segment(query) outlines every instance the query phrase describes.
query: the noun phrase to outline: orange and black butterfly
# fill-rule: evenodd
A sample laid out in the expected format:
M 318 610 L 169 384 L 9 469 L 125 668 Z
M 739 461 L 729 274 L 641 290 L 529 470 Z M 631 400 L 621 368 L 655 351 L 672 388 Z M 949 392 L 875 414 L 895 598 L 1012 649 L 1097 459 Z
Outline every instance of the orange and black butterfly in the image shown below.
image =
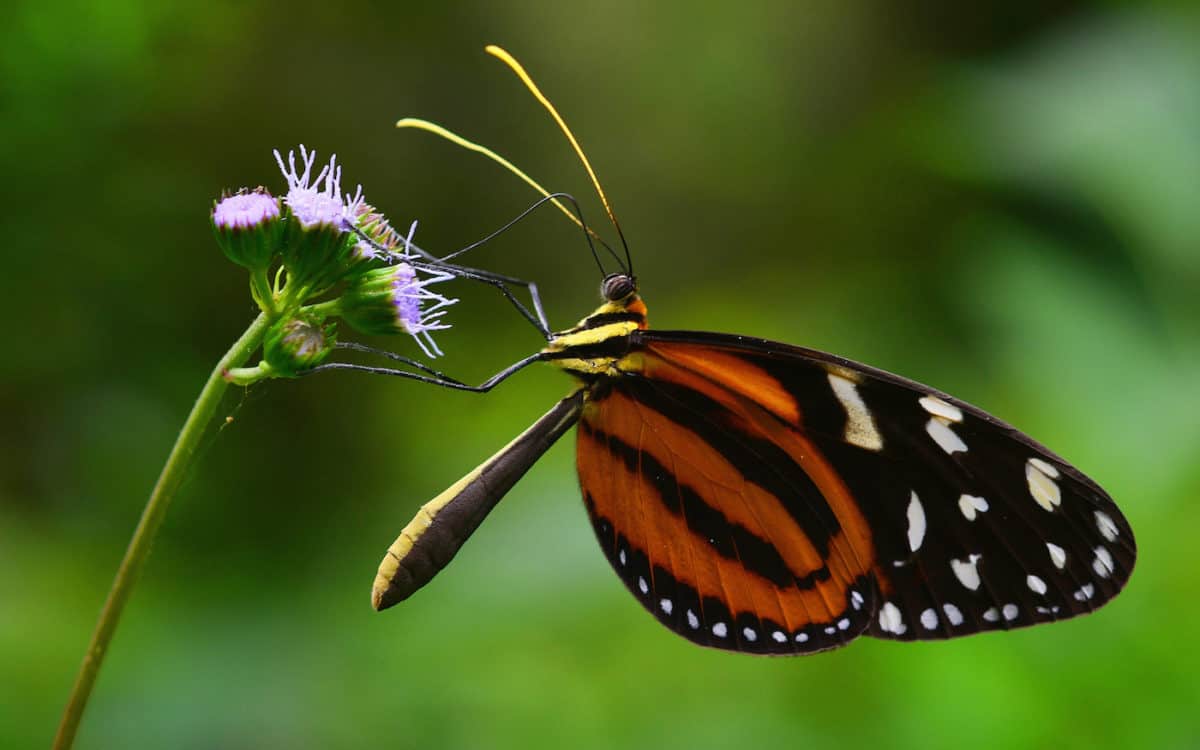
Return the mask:
M 535 296 L 536 317 L 508 297 L 547 332 L 547 346 L 475 389 L 437 375 L 415 377 L 469 390 L 485 390 L 530 362 L 547 362 L 573 378 L 575 389 L 518 438 L 421 509 L 387 552 L 374 583 L 372 602 L 380 610 L 406 599 L 444 567 L 495 504 L 557 439 L 577 424 L 577 464 L 584 502 L 602 550 L 633 596 L 666 627 L 700 645 L 759 654 L 804 654 L 842 646 L 861 635 L 900 640 L 941 639 L 1057 621 L 1093 611 L 1117 595 L 1133 571 L 1136 549 L 1131 527 L 1107 493 L 1088 477 L 1033 439 L 983 411 L 929 387 L 834 355 L 754 338 L 716 333 L 652 330 L 632 270 L 627 266 L 602 281 L 603 304 L 571 329 L 549 334 Z M 488 48 L 512 67 L 573 137 L 515 60 L 499 49 Z M 491 275 L 490 284 L 516 280 Z

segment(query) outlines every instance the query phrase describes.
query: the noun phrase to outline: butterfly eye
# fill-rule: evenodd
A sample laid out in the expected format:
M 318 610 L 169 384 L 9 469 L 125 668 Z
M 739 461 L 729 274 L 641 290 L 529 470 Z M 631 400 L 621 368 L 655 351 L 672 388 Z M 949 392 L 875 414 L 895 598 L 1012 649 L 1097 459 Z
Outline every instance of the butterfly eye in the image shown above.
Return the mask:
M 617 302 L 636 291 L 636 284 L 633 278 L 627 274 L 619 273 L 614 273 L 606 276 L 602 282 L 601 291 L 604 298 L 608 301 L 613 302 Z

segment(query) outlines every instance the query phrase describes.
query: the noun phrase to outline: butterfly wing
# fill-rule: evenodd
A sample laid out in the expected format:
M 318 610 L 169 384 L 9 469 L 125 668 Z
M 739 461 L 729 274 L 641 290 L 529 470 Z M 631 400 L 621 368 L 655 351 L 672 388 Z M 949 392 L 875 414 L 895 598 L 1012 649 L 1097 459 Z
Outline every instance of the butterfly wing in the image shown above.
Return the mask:
M 1058 620 L 1092 611 L 1117 594 L 1132 572 L 1136 550 L 1130 526 L 1107 494 L 1083 474 L 1022 433 L 970 405 L 914 382 L 828 354 L 746 337 L 647 330 L 633 333 L 624 375 L 595 387 L 580 419 L 578 460 L 585 501 L 605 554 L 635 596 L 667 626 L 702 645 L 762 653 L 802 653 L 842 645 L 860 633 L 903 640 L 944 638 Z
M 804 653 L 842 646 L 867 628 L 873 607 L 871 567 L 875 557 L 866 523 L 848 489 L 804 434 L 771 412 L 787 394 L 755 382 L 756 400 L 727 384 L 714 383 L 672 359 L 647 354 L 644 372 L 599 383 L 590 393 L 579 422 L 577 456 L 584 499 L 603 550 L 616 571 L 641 603 L 669 628 L 701 645 L 759 653 Z

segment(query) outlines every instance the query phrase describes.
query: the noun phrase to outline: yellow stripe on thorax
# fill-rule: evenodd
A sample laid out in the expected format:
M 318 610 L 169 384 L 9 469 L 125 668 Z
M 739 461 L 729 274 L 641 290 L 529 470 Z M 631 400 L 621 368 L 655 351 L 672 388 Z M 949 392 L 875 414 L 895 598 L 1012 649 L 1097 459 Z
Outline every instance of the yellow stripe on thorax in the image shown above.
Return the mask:
M 543 351 L 557 353 L 568 351 L 577 347 L 593 346 L 610 340 L 627 336 L 637 330 L 646 327 L 645 305 L 636 294 L 620 301 L 604 303 L 572 328 L 557 333 Z M 562 369 L 578 373 L 617 375 L 623 370 L 631 369 L 620 365 L 624 360 L 608 356 L 589 358 L 572 357 L 550 360 L 550 363 Z M 637 313 L 642 316 L 641 320 L 618 321 L 587 329 L 588 322 L 598 316 L 625 313 Z
M 638 329 L 639 325 L 634 321 L 622 321 L 608 324 L 594 328 L 564 333 L 556 336 L 547 349 L 559 351 L 573 347 L 601 343 L 607 340 L 627 335 Z

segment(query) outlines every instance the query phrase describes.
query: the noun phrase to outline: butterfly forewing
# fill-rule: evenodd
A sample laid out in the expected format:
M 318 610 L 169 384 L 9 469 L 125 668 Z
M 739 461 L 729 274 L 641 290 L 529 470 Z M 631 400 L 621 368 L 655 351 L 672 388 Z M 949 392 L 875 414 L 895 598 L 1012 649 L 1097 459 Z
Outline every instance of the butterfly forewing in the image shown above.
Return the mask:
M 667 626 L 702 645 L 765 653 L 800 653 L 843 645 L 864 630 L 881 638 L 944 638 L 1062 619 L 1093 610 L 1117 594 L 1132 570 L 1136 550 L 1129 526 L 1109 497 L 1096 484 L 1022 433 L 965 403 L 902 378 L 823 353 L 744 337 L 642 330 L 629 337 L 636 367 L 594 388 L 580 422 L 578 460 L 585 501 L 605 553 L 634 595 Z

